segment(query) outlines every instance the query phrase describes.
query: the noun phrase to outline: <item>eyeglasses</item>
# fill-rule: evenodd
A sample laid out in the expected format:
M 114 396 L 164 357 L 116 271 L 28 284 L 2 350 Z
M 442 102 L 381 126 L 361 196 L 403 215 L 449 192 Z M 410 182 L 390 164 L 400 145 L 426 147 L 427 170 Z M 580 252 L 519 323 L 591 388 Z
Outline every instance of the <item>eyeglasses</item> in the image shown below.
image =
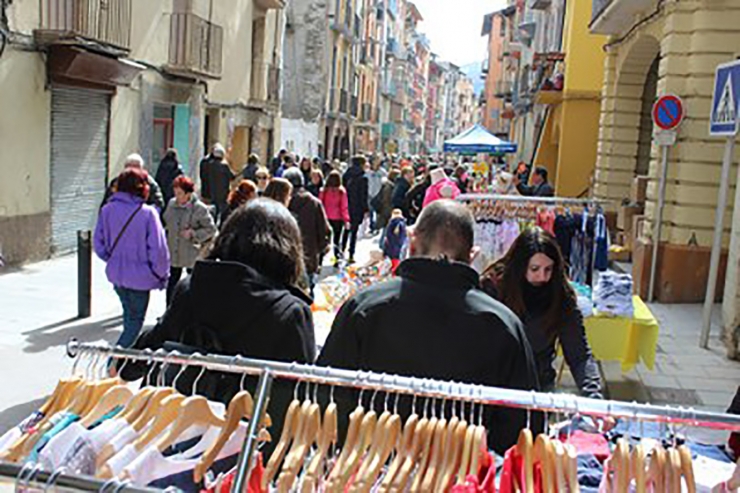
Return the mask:
M 260 181 L 264 181 L 268 180 L 268 177 L 262 176 L 256 178 L 258 179 L 256 180 Z

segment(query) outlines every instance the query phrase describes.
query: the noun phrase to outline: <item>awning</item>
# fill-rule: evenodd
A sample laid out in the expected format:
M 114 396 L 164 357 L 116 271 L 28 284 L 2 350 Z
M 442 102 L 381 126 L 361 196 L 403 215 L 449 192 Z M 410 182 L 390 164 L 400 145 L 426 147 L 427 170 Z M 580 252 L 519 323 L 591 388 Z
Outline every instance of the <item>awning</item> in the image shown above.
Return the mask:
M 477 124 L 458 136 L 445 142 L 444 147 L 444 152 L 473 153 L 496 153 L 500 154 L 517 152 L 517 144 L 500 139 L 491 133 L 481 125 Z

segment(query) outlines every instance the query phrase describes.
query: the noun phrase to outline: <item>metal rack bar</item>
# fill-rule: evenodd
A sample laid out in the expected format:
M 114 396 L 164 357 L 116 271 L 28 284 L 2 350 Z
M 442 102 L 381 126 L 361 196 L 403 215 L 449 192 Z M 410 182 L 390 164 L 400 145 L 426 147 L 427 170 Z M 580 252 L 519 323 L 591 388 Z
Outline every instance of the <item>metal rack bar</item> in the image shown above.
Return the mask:
M 535 197 L 512 195 L 484 194 L 462 194 L 457 197 L 457 201 L 498 201 L 521 202 L 528 202 L 550 204 L 556 203 L 561 204 L 598 205 L 599 204 L 613 204 L 612 200 L 590 198 L 584 199 L 561 197 Z
M 85 476 L 81 476 L 61 473 L 61 470 L 51 472 L 38 469 L 32 464 L 23 465 L 5 462 L 0 462 L 0 484 L 6 479 L 18 486 L 33 486 L 37 488 L 41 488 L 45 491 L 52 487 L 57 491 L 78 491 L 101 492 L 132 493 L 160 493 L 158 489 L 134 487 L 115 480 L 104 481 Z M 16 491 L 26 491 L 22 489 L 16 488 Z
M 305 381 L 319 384 L 402 394 L 411 394 L 423 397 L 471 402 L 496 406 L 552 412 L 583 414 L 596 417 L 612 417 L 733 431 L 740 431 L 740 416 L 696 410 L 689 408 L 662 406 L 585 398 L 563 394 L 553 394 L 401 376 L 314 366 L 217 355 L 187 355 L 158 351 L 115 348 L 106 345 L 86 344 L 70 341 L 67 348 L 69 355 L 73 357 L 81 353 L 98 354 L 108 357 L 169 364 L 197 366 L 215 371 L 254 374 L 269 371 L 276 378 Z

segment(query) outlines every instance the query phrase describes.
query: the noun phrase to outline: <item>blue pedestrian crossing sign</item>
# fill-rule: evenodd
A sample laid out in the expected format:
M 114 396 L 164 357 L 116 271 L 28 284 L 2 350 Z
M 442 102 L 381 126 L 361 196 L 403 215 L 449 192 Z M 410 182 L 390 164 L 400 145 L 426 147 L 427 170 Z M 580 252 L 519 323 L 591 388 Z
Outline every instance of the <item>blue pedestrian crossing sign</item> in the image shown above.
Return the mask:
M 740 61 L 735 61 L 717 66 L 716 72 L 714 90 L 710 120 L 710 135 L 715 136 L 735 136 L 738 131 L 738 103 L 740 100 Z

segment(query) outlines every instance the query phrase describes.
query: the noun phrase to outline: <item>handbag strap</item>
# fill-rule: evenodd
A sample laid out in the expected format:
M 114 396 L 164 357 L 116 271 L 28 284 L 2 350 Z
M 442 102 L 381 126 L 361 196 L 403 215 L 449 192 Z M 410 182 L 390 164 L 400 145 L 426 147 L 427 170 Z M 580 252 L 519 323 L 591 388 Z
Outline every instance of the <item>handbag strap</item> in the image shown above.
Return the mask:
M 115 250 L 122 236 L 134 218 L 137 214 L 143 207 L 144 203 L 142 202 L 129 217 L 121 230 L 115 240 L 110 250 L 109 254 L 111 257 Z

